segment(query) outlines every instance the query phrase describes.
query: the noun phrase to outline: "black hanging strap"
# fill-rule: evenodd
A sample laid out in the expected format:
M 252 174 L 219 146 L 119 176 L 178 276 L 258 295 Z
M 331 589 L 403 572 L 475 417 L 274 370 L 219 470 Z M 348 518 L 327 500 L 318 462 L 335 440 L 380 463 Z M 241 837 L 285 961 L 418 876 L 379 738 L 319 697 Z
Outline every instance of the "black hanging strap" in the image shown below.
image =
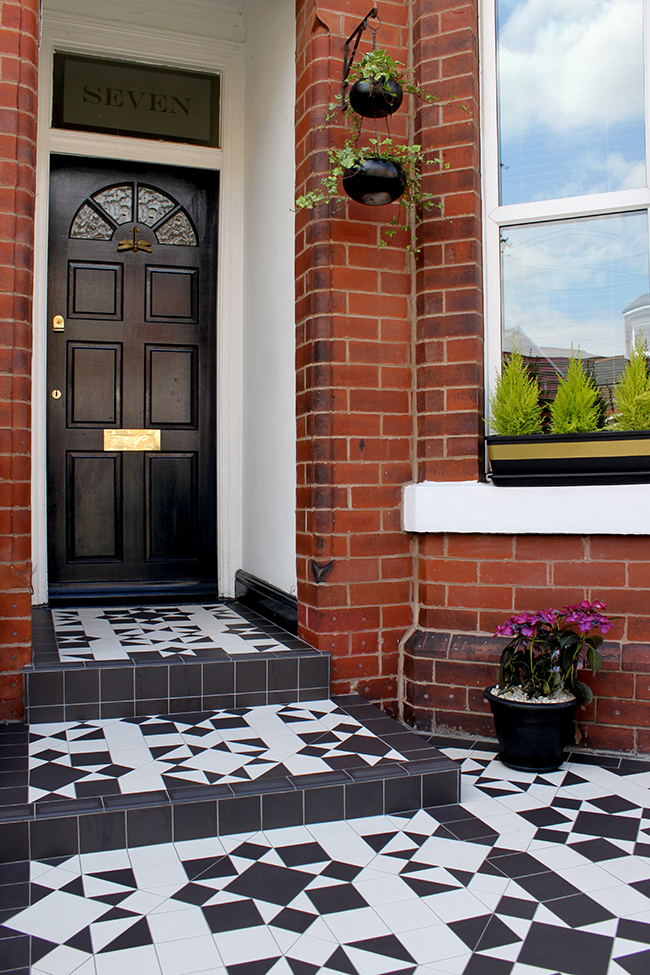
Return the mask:
M 355 57 L 362 34 L 369 25 L 367 21 L 371 18 L 379 19 L 376 5 L 360 23 L 346 41 L 344 47 L 344 56 L 343 75 L 341 99 L 341 107 L 344 111 L 347 106 L 346 95 L 347 79 Z M 370 27 L 373 37 L 373 49 L 375 48 L 376 40 L 376 32 L 377 28 Z M 350 56 L 349 48 L 354 40 L 354 47 Z

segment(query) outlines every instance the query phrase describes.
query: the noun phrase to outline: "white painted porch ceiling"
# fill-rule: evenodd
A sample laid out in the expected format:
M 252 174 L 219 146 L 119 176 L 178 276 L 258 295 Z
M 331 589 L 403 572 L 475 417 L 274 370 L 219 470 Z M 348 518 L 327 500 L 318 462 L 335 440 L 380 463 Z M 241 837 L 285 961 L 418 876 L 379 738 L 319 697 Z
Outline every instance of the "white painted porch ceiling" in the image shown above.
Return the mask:
M 110 10 L 105 0 L 44 0 L 44 11 L 72 15 L 86 22 L 90 20 L 119 22 L 147 28 L 156 28 L 218 39 L 243 42 L 245 38 L 246 21 L 256 3 L 263 3 L 265 0 L 179 0 L 111 0 Z

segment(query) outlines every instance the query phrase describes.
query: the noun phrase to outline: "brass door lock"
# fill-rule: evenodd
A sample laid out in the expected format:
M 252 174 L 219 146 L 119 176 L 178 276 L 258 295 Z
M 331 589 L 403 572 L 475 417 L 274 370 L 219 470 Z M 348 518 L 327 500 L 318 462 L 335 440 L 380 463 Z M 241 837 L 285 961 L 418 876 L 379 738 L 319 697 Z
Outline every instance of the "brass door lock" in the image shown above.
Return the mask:
M 65 327 L 65 321 L 63 317 L 59 315 L 55 315 L 53 319 L 53 323 L 52 325 L 53 331 L 64 331 Z
M 54 389 L 51 394 L 53 399 L 57 400 L 62 397 L 60 396 L 62 395 L 60 390 L 56 389 Z

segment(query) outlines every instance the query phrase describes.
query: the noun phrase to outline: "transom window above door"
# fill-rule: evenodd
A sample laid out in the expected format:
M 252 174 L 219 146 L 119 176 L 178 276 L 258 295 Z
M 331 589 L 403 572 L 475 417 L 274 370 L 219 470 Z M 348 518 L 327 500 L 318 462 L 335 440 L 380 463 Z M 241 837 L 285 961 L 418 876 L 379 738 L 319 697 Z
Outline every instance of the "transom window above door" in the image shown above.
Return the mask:
M 91 131 L 209 147 L 219 147 L 220 75 L 155 65 L 87 56 L 56 50 L 53 61 L 53 89 L 52 124 L 54 128 L 83 131 Z
M 70 226 L 69 238 L 110 240 L 119 226 L 131 223 L 140 224 L 152 229 L 158 243 L 165 245 L 198 246 L 197 236 L 191 220 L 184 208 L 175 200 L 154 187 L 137 183 L 125 183 L 102 188 L 84 201 L 77 211 Z

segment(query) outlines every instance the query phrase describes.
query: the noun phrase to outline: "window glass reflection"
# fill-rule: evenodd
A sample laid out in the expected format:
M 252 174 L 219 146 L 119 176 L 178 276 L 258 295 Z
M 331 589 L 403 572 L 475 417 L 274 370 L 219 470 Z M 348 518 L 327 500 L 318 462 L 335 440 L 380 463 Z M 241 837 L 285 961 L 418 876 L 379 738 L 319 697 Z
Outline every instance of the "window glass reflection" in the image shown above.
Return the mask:
M 643 0 L 497 0 L 497 30 L 500 202 L 505 205 L 646 186 L 643 81 Z
M 641 336 L 650 345 L 650 293 L 647 212 L 640 212 L 501 228 L 501 247 L 503 305 L 502 322 L 502 348 L 505 356 L 514 349 L 518 350 L 535 370 L 546 395 L 554 396 L 559 376 L 565 375 L 572 350 L 579 356 L 607 395 L 622 371 L 636 337 Z

